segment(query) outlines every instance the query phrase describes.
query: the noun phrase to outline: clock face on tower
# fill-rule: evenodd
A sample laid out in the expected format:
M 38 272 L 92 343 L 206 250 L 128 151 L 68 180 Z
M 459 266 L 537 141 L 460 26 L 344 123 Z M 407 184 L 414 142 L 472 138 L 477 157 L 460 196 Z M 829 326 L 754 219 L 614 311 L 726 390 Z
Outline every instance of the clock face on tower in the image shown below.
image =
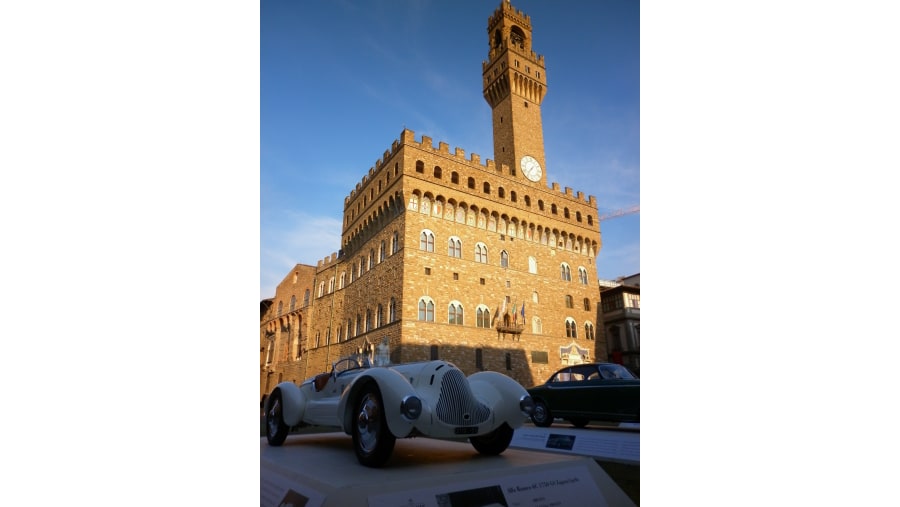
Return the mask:
M 542 176 L 542 169 L 540 164 L 536 159 L 531 156 L 523 156 L 520 162 L 520 166 L 523 173 L 529 180 L 536 182 L 540 180 Z

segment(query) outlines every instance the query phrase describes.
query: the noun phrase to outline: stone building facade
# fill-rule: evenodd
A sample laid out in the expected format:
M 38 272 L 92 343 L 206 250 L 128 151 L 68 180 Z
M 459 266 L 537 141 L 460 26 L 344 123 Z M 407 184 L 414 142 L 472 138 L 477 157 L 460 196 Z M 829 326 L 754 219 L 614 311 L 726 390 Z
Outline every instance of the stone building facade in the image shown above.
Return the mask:
M 489 55 L 483 66 L 484 97 L 492 109 L 495 160 L 482 158 L 426 136 L 404 129 L 345 199 L 340 251 L 312 265 L 298 264 L 277 287 L 274 297 L 261 303 L 260 348 L 261 396 L 282 380 L 300 381 L 330 368 L 332 361 L 349 354 L 367 354 L 381 364 L 440 359 L 451 361 L 468 374 L 485 369 L 505 373 L 527 387 L 539 383 L 563 365 L 607 358 L 601 323 L 595 257 L 601 246 L 597 200 L 547 180 L 540 109 L 547 87 L 544 58 L 532 50 L 531 18 L 503 0 L 488 21 Z

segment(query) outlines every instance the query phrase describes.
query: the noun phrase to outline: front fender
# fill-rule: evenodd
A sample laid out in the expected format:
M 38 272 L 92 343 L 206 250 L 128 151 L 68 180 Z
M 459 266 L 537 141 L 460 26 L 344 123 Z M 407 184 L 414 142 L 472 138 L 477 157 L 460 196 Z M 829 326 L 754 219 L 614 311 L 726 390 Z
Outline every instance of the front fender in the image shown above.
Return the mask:
M 338 407 L 338 413 L 341 418 L 343 429 L 347 434 L 352 434 L 352 426 L 355 421 L 356 404 L 363 388 L 368 382 L 373 382 L 378 386 L 384 406 L 384 411 L 389 429 L 394 436 L 401 438 L 406 437 L 412 431 L 415 421 L 408 421 L 402 416 L 400 408 L 403 398 L 409 395 L 417 395 L 415 390 L 406 378 L 400 373 L 390 368 L 377 367 L 368 370 L 356 378 L 345 390 L 341 397 Z M 430 408 L 423 402 L 422 413 L 419 418 L 430 417 Z
M 505 422 L 514 429 L 522 426 L 527 419 L 527 415 L 522 412 L 519 405 L 520 399 L 524 396 L 528 396 L 528 391 L 512 378 L 497 372 L 489 371 L 482 371 L 469 376 L 468 380 L 474 395 L 493 410 L 496 422 Z
M 290 427 L 297 425 L 301 422 L 307 403 L 307 398 L 298 386 L 291 382 L 282 382 L 277 385 L 273 391 L 280 391 L 282 400 L 282 410 L 284 423 Z M 272 400 L 272 395 L 267 398 L 266 409 L 267 413 L 270 408 Z

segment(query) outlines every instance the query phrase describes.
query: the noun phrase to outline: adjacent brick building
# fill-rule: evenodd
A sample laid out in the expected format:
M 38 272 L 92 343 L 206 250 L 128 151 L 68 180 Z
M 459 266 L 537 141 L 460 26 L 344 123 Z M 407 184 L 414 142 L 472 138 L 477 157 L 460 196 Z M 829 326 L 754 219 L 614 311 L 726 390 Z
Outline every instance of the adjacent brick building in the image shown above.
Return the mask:
M 608 357 L 600 323 L 595 256 L 601 246 L 596 198 L 547 181 L 540 108 L 548 86 L 543 57 L 532 51 L 531 19 L 504 0 L 488 20 L 489 54 L 483 65 L 484 96 L 493 111 L 494 161 L 454 148 L 404 129 L 345 199 L 340 251 L 312 265 L 297 264 L 278 286 L 274 297 L 261 303 L 260 354 L 262 395 L 283 379 L 298 381 L 328 369 L 334 360 L 348 354 L 369 354 L 377 361 L 398 363 L 438 358 L 451 361 L 468 374 L 481 370 L 501 371 L 528 387 L 543 380 L 561 366 Z

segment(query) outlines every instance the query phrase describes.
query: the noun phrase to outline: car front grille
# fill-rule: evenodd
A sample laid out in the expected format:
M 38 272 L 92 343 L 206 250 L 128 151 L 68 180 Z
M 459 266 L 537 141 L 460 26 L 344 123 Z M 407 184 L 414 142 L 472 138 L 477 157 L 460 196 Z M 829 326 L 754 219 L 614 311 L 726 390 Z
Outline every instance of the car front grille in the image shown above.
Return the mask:
M 450 370 L 445 373 L 441 382 L 440 393 L 436 409 L 437 418 L 447 424 L 458 426 L 476 425 L 482 423 L 490 417 L 490 409 L 475 398 L 464 375 L 458 370 Z

